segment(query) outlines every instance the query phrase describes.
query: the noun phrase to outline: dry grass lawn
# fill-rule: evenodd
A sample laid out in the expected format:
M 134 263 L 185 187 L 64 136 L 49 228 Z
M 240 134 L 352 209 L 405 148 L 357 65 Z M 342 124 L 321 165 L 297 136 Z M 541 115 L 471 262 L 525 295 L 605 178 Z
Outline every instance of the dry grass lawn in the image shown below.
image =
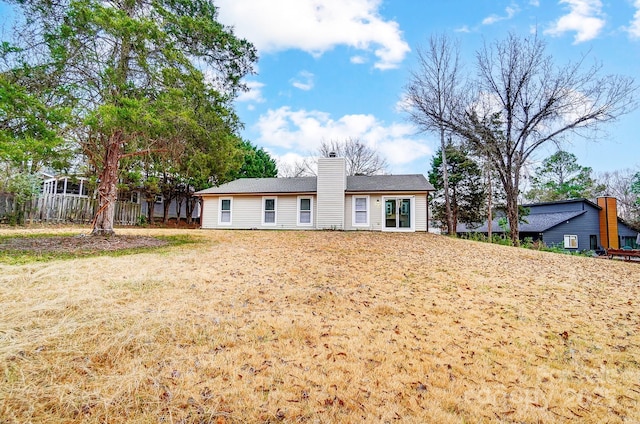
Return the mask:
M 451 239 L 436 235 L 350 232 L 189 231 L 206 242 L 157 252 L 118 257 L 96 257 L 16 266 L 0 265 L 0 423 L 295 423 L 402 422 L 467 423 L 640 422 L 640 264 L 566 256 Z M 174 234 L 184 230 L 121 230 L 127 234 Z

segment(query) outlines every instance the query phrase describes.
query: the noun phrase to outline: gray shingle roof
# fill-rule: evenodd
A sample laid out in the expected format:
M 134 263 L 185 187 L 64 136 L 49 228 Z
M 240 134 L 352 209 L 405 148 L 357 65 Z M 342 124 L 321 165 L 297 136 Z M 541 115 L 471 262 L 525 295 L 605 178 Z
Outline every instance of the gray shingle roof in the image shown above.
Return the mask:
M 263 193 L 309 193 L 317 191 L 317 182 L 316 177 L 293 177 L 291 178 L 244 178 L 235 180 L 220 186 L 198 191 L 195 195 L 210 194 L 240 194 Z
M 197 192 L 196 195 L 219 194 L 286 193 L 315 193 L 317 189 L 317 177 L 295 177 L 293 178 L 245 178 L 232 181 L 218 187 L 214 187 Z M 388 175 L 366 176 L 348 176 L 346 192 L 412 192 L 416 191 L 423 192 L 435 190 L 422 174 L 415 174 L 411 175 Z
M 528 222 L 519 224 L 519 231 L 522 233 L 538 233 L 543 232 L 564 222 L 586 213 L 585 209 L 584 210 L 572 211 L 548 213 L 531 214 L 523 218 Z M 463 224 L 458 224 L 457 232 L 477 232 L 484 233 L 488 232 L 488 227 L 486 222 L 478 228 L 467 228 L 467 226 Z M 497 233 L 501 233 L 503 231 L 498 224 L 498 219 L 492 220 L 492 232 Z
M 348 176 L 346 192 L 390 192 L 401 191 L 405 192 L 414 191 L 434 191 L 434 187 L 430 184 L 422 174 L 412 174 L 408 175 L 386 175 L 364 176 Z

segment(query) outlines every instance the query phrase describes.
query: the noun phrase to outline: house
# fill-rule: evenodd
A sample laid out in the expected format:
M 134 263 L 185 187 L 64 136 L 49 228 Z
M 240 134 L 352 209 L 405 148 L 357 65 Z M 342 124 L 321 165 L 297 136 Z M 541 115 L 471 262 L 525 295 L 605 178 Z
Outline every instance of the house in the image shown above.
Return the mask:
M 617 200 L 612 197 L 602 197 L 597 199 L 596 203 L 586 199 L 578 199 L 522 205 L 529 210 L 529 214 L 523 217 L 524 222 L 520 223 L 520 239 L 530 238 L 534 241 L 544 242 L 548 246 L 559 246 L 572 250 L 596 250 L 601 247 L 606 249 L 626 246 L 635 248 L 637 232 L 632 229 L 617 216 Z M 487 233 L 488 229 L 486 222 L 478 228 L 469 228 L 462 224 L 457 229 L 458 234 L 467 234 L 472 232 Z M 492 223 L 492 232 L 499 234 L 504 233 L 496 218 Z
M 85 197 L 89 197 L 89 180 L 85 177 L 61 175 L 56 176 L 48 173 L 43 173 L 44 178 L 42 188 L 42 194 L 45 196 L 56 195 Z
M 317 177 L 273 178 L 253 178 L 239 179 L 222 185 L 197 192 L 196 195 L 201 196 L 201 228 L 220 229 L 279 229 L 302 230 L 321 229 L 395 231 L 427 231 L 427 197 L 429 192 L 435 190 L 423 175 L 346 176 L 346 159 L 337 157 L 319 158 Z
M 30 208 L 29 219 L 33 222 L 45 222 L 60 223 L 67 222 L 90 223 L 94 217 L 98 207 L 98 203 L 96 199 L 95 186 L 88 178 L 75 175 L 55 175 L 47 173 L 43 173 L 42 191 L 39 197 L 34 200 Z M 138 223 L 141 212 L 141 208 L 139 202 L 118 198 L 115 208 L 114 222 L 118 225 L 134 225 Z
M 44 178 L 38 208 L 41 212 L 38 220 L 64 222 L 69 221 L 90 222 L 95 214 L 96 204 L 95 181 L 93 186 L 88 178 L 75 175 L 56 175 L 43 173 Z M 144 198 L 143 191 L 136 189 L 132 190 L 119 190 L 117 199 L 115 220 L 118 225 L 134 225 L 138 223 L 141 217 L 149 217 L 149 209 L 152 208 L 153 213 L 152 218 L 164 218 L 164 196 L 156 195 L 148 201 Z M 168 209 L 168 218 L 176 218 L 180 208 L 180 217 L 185 218 L 187 214 L 186 201 L 178 202 L 175 198 L 170 201 Z M 199 215 L 199 205 L 196 204 L 192 212 L 192 218 L 197 219 Z

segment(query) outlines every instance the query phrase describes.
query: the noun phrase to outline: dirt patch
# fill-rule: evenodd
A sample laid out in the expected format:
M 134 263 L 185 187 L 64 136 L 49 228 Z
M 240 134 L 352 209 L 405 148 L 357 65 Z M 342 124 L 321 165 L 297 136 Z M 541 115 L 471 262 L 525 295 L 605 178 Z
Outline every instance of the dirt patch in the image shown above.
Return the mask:
M 138 248 L 153 248 L 167 245 L 168 242 L 154 237 L 144 236 L 118 235 L 107 237 L 91 236 L 80 234 L 81 235 L 67 236 L 31 237 L 19 237 L 0 240 L 0 251 L 25 251 L 43 253 L 73 253 L 105 251 L 113 251 Z

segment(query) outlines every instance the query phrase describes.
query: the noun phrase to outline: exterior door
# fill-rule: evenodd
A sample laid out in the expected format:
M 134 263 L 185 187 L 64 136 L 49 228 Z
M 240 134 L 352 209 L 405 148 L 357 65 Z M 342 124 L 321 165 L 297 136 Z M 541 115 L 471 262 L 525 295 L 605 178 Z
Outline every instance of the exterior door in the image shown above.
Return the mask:
M 412 222 L 413 218 L 412 213 L 412 198 L 385 198 L 385 210 L 384 229 L 400 231 L 411 231 L 413 228 Z

